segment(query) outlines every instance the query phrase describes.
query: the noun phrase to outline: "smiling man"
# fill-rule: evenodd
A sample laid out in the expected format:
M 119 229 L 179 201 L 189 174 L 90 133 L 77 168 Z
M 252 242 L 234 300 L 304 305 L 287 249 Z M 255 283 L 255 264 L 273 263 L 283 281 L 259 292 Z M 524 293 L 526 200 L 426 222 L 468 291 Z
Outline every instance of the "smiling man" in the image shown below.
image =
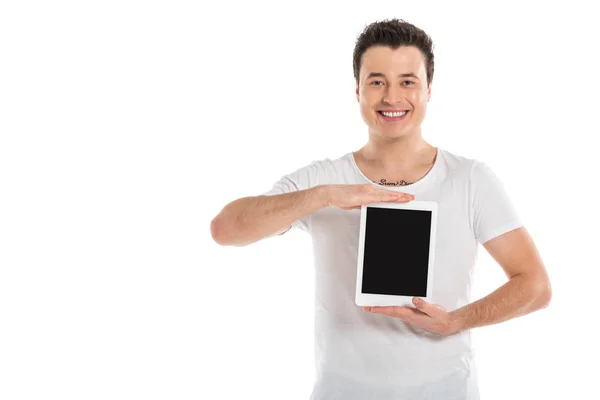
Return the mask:
M 241 198 L 230 203 L 211 221 L 213 239 L 223 245 L 243 246 L 285 232 L 293 227 L 308 232 L 313 238 L 315 266 L 315 349 L 317 374 L 311 400 L 412 399 L 480 399 L 470 337 L 470 329 L 501 322 L 547 307 L 551 297 L 550 283 L 544 266 L 533 242 L 522 223 L 501 182 L 485 163 L 457 155 L 428 143 L 423 138 L 421 126 L 431 94 L 434 66 L 433 44 L 428 35 L 420 29 L 402 20 L 393 19 L 373 23 L 365 28 L 357 40 L 354 52 L 354 74 L 356 81 L 356 95 L 362 117 L 368 128 L 368 141 L 363 147 L 336 158 L 316 161 L 284 176 L 265 195 Z M 438 205 L 438 223 L 435 253 L 435 279 L 431 304 L 415 297 L 413 307 L 356 307 L 354 300 L 361 205 L 377 201 L 407 202 L 413 199 L 435 201 Z M 508 281 L 492 293 L 474 302 L 470 300 L 471 279 L 480 243 L 487 250 L 507 275 Z M 396 249 L 390 249 L 390 265 L 396 260 Z

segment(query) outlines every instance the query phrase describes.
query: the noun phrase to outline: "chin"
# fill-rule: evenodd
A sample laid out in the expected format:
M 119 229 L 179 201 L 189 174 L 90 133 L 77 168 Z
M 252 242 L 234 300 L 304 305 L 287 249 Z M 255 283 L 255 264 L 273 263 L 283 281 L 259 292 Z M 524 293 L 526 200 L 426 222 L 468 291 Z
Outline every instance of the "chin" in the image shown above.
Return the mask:
M 407 136 L 409 135 L 409 133 L 403 130 L 401 131 L 395 131 L 391 132 L 387 131 L 377 131 L 379 135 L 380 136 L 385 138 L 394 139 Z

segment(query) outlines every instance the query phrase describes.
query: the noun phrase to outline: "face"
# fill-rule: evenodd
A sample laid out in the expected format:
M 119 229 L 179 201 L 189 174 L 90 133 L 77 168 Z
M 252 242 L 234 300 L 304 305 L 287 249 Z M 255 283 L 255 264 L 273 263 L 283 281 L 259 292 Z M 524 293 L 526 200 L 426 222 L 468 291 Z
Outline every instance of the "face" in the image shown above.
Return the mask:
M 419 49 L 413 46 L 400 47 L 395 50 L 385 46 L 376 46 L 368 48 L 363 55 L 356 92 L 362 117 L 369 128 L 369 134 L 388 139 L 394 139 L 420 133 L 420 126 L 426 114 L 427 103 L 430 97 L 431 85 L 427 86 L 427 77 L 425 60 Z

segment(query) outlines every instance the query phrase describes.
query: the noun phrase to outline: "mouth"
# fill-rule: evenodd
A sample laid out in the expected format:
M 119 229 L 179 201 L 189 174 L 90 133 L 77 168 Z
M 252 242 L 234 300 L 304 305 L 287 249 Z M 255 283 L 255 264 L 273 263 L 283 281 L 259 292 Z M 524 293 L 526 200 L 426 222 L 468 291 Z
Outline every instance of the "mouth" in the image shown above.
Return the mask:
M 410 111 L 407 110 L 397 111 L 390 112 L 381 110 L 377 110 L 377 114 L 378 114 L 380 119 L 386 122 L 397 122 L 401 121 L 406 118 L 408 114 Z

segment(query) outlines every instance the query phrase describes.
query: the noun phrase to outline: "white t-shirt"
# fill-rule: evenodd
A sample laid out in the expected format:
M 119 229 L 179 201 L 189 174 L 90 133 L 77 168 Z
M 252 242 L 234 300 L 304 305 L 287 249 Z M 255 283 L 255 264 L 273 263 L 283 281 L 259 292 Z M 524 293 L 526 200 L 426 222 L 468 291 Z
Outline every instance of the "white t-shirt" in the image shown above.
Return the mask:
M 394 317 L 367 312 L 355 304 L 355 296 L 360 210 L 344 210 L 328 206 L 295 222 L 291 226 L 307 231 L 312 237 L 315 268 L 315 351 L 316 380 L 310 400 L 462 399 L 480 399 L 469 331 L 443 337 L 406 324 Z M 502 184 L 488 166 L 481 162 L 456 155 L 438 147 L 438 154 L 430 171 L 420 180 L 408 186 L 383 186 L 372 182 L 360 171 L 351 152 L 333 160 L 329 158 L 315 162 L 281 178 L 266 195 L 273 195 L 311 188 L 318 185 L 370 183 L 378 187 L 415 194 L 416 200 L 435 201 L 438 205 L 438 220 L 435 254 L 435 276 L 432 301 L 451 311 L 470 303 L 471 280 L 479 244 L 523 225 Z M 390 249 L 391 259 L 395 250 Z

